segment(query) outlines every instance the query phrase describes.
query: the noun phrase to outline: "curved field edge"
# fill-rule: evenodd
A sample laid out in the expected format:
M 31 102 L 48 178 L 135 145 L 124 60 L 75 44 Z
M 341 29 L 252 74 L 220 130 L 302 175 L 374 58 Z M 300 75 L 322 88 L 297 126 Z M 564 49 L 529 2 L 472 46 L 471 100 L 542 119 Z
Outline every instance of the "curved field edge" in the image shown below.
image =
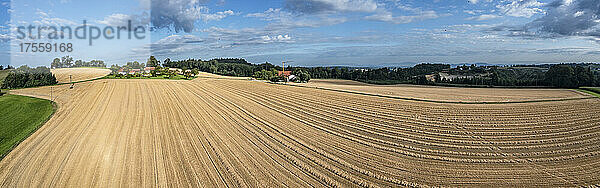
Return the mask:
M 584 87 L 577 90 L 579 90 L 580 91 L 594 96 L 600 98 L 600 88 L 588 87 Z
M 441 100 L 425 99 L 405 97 L 386 95 L 376 94 L 356 91 L 337 89 L 328 88 L 320 87 L 315 87 L 299 85 L 288 84 L 282 83 L 271 83 L 274 84 L 285 85 L 287 86 L 309 88 L 346 93 L 354 94 L 379 97 L 386 98 L 403 100 L 423 102 L 437 103 L 448 104 L 516 104 L 525 103 L 548 102 L 570 101 L 575 100 L 582 100 L 596 98 L 599 96 L 597 95 L 590 97 L 571 98 L 557 99 L 544 99 L 534 100 L 512 101 L 451 101 Z M 584 92 L 582 93 L 592 94 L 588 92 Z
M 0 134 L 0 161 L 22 142 L 44 125 L 53 115 L 57 109 L 56 103 L 43 99 L 25 96 L 7 94 L 0 97 L 0 130 L 4 130 Z
M 3 93 L 5 91 L 13 91 L 23 89 L 31 89 L 40 88 L 56 86 L 60 86 L 72 84 L 77 84 L 90 82 L 99 80 L 108 79 L 104 77 L 98 77 L 100 78 L 96 78 L 85 80 L 77 81 L 70 83 L 59 83 L 52 85 L 39 86 L 31 87 L 22 88 L 6 89 L 2 89 Z M 13 94 L 16 95 L 20 95 L 18 94 Z M 76 85 L 75 86 L 76 88 Z

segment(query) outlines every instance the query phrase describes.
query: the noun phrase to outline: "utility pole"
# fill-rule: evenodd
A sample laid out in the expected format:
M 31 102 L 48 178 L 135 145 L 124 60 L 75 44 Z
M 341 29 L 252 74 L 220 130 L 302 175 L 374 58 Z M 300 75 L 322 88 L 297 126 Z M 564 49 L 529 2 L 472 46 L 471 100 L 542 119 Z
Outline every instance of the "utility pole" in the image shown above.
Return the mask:
M 53 101 L 53 87 L 49 87 L 51 88 L 51 94 L 50 99 L 52 103 Z
M 295 61 L 283 61 L 282 64 L 283 70 L 285 73 L 285 63 L 291 63 Z
M 282 61 L 282 71 L 283 69 L 282 74 L 286 79 L 285 81 L 287 82 L 288 81 L 288 77 L 286 76 L 285 75 L 285 65 L 286 61 Z M 290 63 L 295 61 L 287 61 L 287 63 Z
M 74 87 L 74 83 L 72 81 L 72 75 L 69 75 L 71 86 L 70 84 L 70 89 L 73 89 Z

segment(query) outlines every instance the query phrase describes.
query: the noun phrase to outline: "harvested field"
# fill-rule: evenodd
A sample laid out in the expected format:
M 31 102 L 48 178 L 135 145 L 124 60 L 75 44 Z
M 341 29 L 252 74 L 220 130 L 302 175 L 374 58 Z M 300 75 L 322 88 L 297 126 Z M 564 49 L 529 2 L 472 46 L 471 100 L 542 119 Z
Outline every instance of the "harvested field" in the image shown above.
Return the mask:
M 252 78 L 248 77 L 236 77 L 224 76 L 210 73 L 204 72 L 199 72 L 199 74 L 197 76 L 201 78 L 208 78 L 221 79 L 225 79 L 242 80 L 248 80 Z
M 310 87 L 315 87 L 340 90 L 362 92 L 372 94 L 384 95 L 427 100 L 457 102 L 509 102 L 524 101 L 553 100 L 581 98 L 591 97 L 587 94 L 573 90 L 563 89 L 519 89 L 497 88 L 470 88 L 448 87 L 423 86 L 409 85 L 374 85 L 348 80 L 337 80 L 315 79 L 307 83 L 292 83 L 292 84 Z
M 112 72 L 108 69 L 96 68 L 61 68 L 57 69 L 52 69 L 51 71 L 56 77 L 58 82 L 61 83 L 70 83 L 69 76 L 72 75 L 72 81 L 75 82 L 89 80 L 103 77 L 111 73 Z
M 592 185 L 600 183 L 600 104 L 600 99 L 593 99 L 515 104 L 443 104 L 392 99 L 240 80 L 200 78 L 193 81 L 147 80 L 100 80 L 82 83 L 70 91 L 67 86 L 55 86 L 59 108 L 53 118 L 0 162 L 0 187 L 46 187 L 50 186 L 105 187 L 127 186 L 132 187 L 243 187 L 247 186 L 330 187 L 370 186 L 381 187 L 414 186 L 465 186 L 552 187 Z M 48 97 L 48 87 L 10 91 L 15 94 Z

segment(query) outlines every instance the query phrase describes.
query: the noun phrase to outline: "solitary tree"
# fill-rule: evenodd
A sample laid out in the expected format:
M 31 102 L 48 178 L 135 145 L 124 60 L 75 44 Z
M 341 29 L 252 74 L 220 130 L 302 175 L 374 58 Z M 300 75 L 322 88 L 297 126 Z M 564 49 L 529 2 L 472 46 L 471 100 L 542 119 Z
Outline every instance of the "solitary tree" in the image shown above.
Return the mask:
M 61 67 L 64 68 L 69 68 L 73 66 L 73 58 L 69 56 L 65 56 L 61 58 Z
M 61 66 L 61 60 L 59 58 L 55 58 L 51 64 L 51 68 L 60 68 Z
M 308 82 L 311 78 L 310 79 L 310 74 L 308 74 L 308 73 L 304 71 L 300 71 L 298 75 L 296 75 L 300 81 L 301 82 Z
M 146 65 L 149 67 L 158 67 L 160 63 L 154 56 L 150 56 L 150 57 L 147 62 Z
M 171 62 L 170 58 L 166 58 L 163 62 L 163 66 L 165 67 L 169 67 Z
M 184 75 L 186 79 L 189 79 L 191 77 L 192 73 L 191 71 L 187 70 L 186 69 Z
M 81 60 L 76 60 L 75 63 L 74 67 L 83 67 L 84 66 L 84 62 Z

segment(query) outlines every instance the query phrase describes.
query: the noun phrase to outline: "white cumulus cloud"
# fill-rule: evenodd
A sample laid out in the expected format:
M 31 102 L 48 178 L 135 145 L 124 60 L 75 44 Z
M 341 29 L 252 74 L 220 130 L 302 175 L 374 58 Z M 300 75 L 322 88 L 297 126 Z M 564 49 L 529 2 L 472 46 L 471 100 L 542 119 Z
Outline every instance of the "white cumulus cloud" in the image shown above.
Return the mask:
M 542 13 L 545 11 L 541 8 L 544 4 L 535 0 L 512 0 L 507 4 L 501 4 L 496 6 L 499 10 L 499 11 L 505 15 L 516 17 L 524 17 L 529 18 L 536 14 Z
M 418 13 L 415 15 L 405 15 L 395 16 L 391 13 L 393 12 L 385 11 L 381 11 L 377 13 L 376 14 L 365 17 L 367 20 L 371 20 L 389 22 L 395 24 L 404 24 L 422 20 L 439 18 L 440 17 L 444 16 L 445 15 L 441 15 L 434 11 L 422 11 Z
M 153 27 L 158 29 L 163 28 L 172 28 L 177 32 L 181 31 L 188 32 L 188 33 L 193 31 L 195 22 L 199 20 L 206 21 L 214 21 L 223 19 L 228 16 L 236 14 L 231 10 L 211 13 L 209 7 L 202 5 L 208 1 L 206 0 L 173 0 L 169 1 L 155 0 L 151 0 L 151 19 Z
M 286 8 L 291 10 L 295 12 L 306 13 L 313 13 L 336 12 L 373 12 L 377 10 L 378 6 L 377 2 L 373 0 L 286 0 L 285 3 Z

